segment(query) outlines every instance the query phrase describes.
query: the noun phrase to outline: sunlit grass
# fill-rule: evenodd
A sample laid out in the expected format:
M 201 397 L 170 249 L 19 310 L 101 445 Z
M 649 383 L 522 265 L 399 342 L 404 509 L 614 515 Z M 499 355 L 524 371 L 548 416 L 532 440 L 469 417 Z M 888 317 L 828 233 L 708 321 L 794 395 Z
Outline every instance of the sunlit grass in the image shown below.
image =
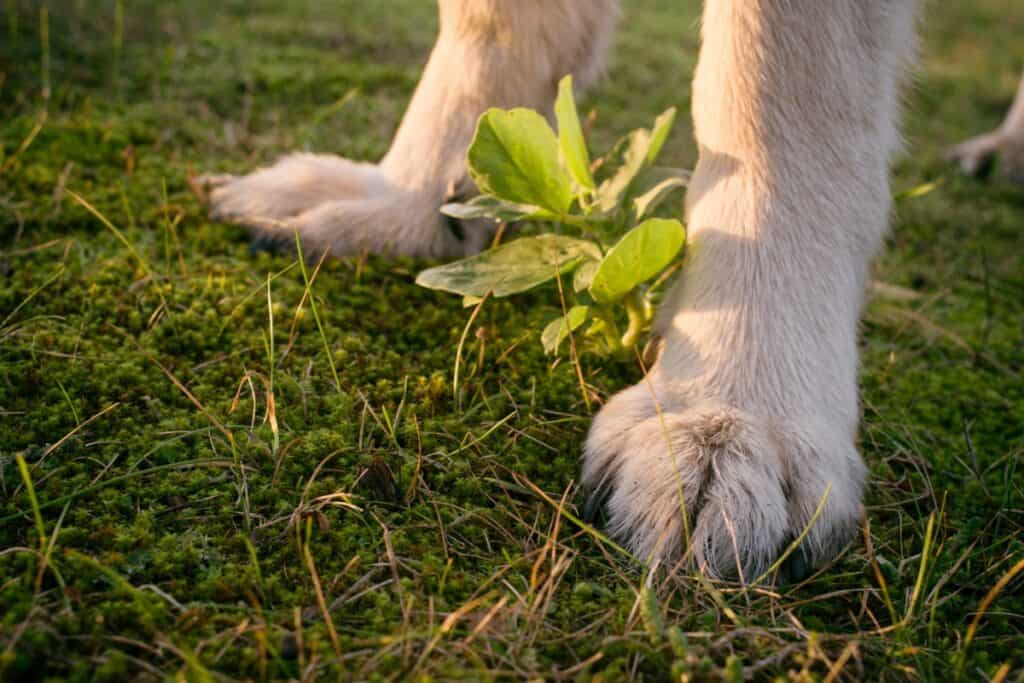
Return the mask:
M 533 334 L 561 311 L 556 289 L 512 301 L 491 299 L 477 312 L 413 285 L 422 263 L 374 258 L 316 264 L 297 261 L 296 250 L 250 254 L 244 230 L 209 222 L 188 186 L 189 175 L 204 171 L 243 171 L 299 147 L 373 160 L 385 152 L 437 29 L 434 5 L 417 0 L 253 3 L 54 2 L 5 2 L 0 51 L 0 679 L 154 680 L 409 679 L 772 680 L 1021 680 L 1024 663 L 1024 380 L 1024 192 L 997 177 L 986 183 L 957 178 L 940 161 L 944 145 L 996 124 L 1009 102 L 1024 60 L 1024 14 L 1013 0 L 929 5 L 921 72 L 907 102 L 907 153 L 896 166 L 896 224 L 877 268 L 863 330 L 863 451 L 871 469 L 864 533 L 835 562 L 796 586 L 716 584 L 686 572 L 650 572 L 581 515 L 577 462 L 590 413 L 583 396 L 603 399 L 639 378 L 637 363 L 547 359 Z M 672 105 L 688 111 L 699 3 L 631 0 L 608 80 L 580 102 L 596 149 Z M 684 114 L 664 153 L 666 165 L 692 167 L 695 151 Z

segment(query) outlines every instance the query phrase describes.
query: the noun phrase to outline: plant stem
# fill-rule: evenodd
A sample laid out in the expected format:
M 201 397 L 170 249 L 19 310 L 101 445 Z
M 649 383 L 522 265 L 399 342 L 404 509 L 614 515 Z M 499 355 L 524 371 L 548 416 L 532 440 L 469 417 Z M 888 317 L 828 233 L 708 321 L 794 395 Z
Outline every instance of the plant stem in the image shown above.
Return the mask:
M 562 223 L 576 227 L 585 230 L 589 227 L 589 223 L 585 218 L 569 214 L 560 217 L 559 219 Z
M 640 292 L 636 288 L 627 295 L 623 301 L 628 317 L 628 327 L 621 339 L 621 346 L 629 350 L 636 345 L 644 328 L 649 321 L 649 316 Z
M 618 327 L 615 322 L 614 317 L 608 309 L 603 306 L 596 308 L 594 315 L 603 323 L 601 333 L 608 347 L 608 352 L 613 355 L 619 354 L 624 350 L 618 332 Z

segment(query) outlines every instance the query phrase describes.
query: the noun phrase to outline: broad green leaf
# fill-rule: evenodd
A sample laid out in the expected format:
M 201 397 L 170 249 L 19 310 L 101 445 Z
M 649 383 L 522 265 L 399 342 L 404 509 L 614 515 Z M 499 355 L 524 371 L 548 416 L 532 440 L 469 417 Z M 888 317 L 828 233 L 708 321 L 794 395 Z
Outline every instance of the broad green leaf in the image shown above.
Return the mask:
M 623 201 L 631 198 L 631 191 L 639 174 L 654 162 L 662 149 L 673 126 L 676 115 L 676 108 L 670 108 L 657 118 L 652 130 L 637 129 L 618 141 L 609 154 L 603 159 L 599 175 L 604 177 L 597 190 L 597 205 L 604 212 L 614 211 Z
M 501 110 L 492 108 L 480 117 L 474 139 L 468 151 L 468 162 L 471 175 L 482 192 L 512 203 L 539 206 L 559 216 L 566 214 L 573 199 L 571 179 L 560 163 L 558 143 L 554 133 L 547 121 L 537 112 L 526 109 Z
M 605 164 L 612 175 L 601 183 L 597 191 L 597 205 L 602 211 L 609 212 L 615 210 L 626 197 L 631 184 L 645 166 L 651 141 L 650 132 L 645 129 L 636 129 L 616 144 L 612 151 L 605 159 Z
M 441 207 L 441 212 L 445 215 L 461 220 L 470 220 L 484 218 L 489 218 L 499 222 L 513 222 L 531 219 L 554 219 L 555 215 L 539 207 L 508 202 L 488 195 L 481 195 L 465 203 L 454 203 L 446 204 Z
M 559 85 L 559 93 L 555 105 L 555 111 L 558 128 L 558 140 L 563 158 L 570 173 L 578 184 L 587 189 L 594 190 L 595 184 L 590 169 L 590 160 L 574 99 L 572 75 L 563 78 Z
M 673 261 L 685 242 L 685 232 L 681 223 L 677 220 L 649 219 L 628 232 L 605 256 L 599 265 L 589 289 L 590 293 L 596 301 L 603 303 L 616 301 L 642 283 L 658 274 Z
M 575 292 L 582 292 L 589 288 L 600 262 L 596 260 L 589 260 L 581 264 L 576 270 L 574 274 L 573 285 Z
M 647 152 L 647 157 L 646 161 L 649 165 L 654 163 L 659 155 L 671 131 L 675 121 L 676 115 L 676 108 L 672 107 L 661 114 L 656 120 L 653 128 L 651 132 L 650 146 Z
M 634 200 L 634 210 L 637 219 L 642 219 L 648 216 L 675 191 L 686 187 L 687 181 L 681 177 L 668 177 Z
M 553 354 L 557 352 L 560 345 L 568 336 L 571 331 L 575 331 L 587 320 L 590 310 L 588 306 L 573 306 L 564 316 L 560 316 L 551 321 L 545 328 L 541 336 L 541 340 L 546 353 Z
M 528 290 L 553 279 L 556 275 L 570 272 L 586 259 L 599 258 L 600 251 L 592 242 L 560 235 L 546 234 L 541 236 L 521 238 L 474 256 L 421 272 L 416 281 L 419 285 L 427 288 L 452 292 L 467 297 L 483 297 L 489 290 L 497 298 Z

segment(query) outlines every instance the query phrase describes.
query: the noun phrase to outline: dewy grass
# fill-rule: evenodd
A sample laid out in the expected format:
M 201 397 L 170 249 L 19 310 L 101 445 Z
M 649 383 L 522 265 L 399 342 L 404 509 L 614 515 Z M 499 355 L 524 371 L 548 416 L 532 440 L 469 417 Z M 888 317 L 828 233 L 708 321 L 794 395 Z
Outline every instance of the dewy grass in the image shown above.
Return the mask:
M 419 0 L 221 3 L 48 3 L 50 100 L 42 100 L 40 4 L 16 0 L 0 6 L 0 322 L 0 517 L 0 680 L 493 680 L 501 679 L 938 681 L 1019 680 L 1024 662 L 1024 485 L 1024 342 L 1024 250 L 1019 249 L 1024 190 L 997 177 L 981 183 L 951 174 L 940 158 L 944 145 L 998 124 L 1017 84 L 1024 46 L 1006 0 L 935 4 L 928 13 L 918 86 L 907 94 L 907 150 L 895 171 L 896 217 L 862 326 L 862 449 L 870 470 L 864 534 L 831 566 L 796 587 L 714 583 L 695 573 L 651 571 L 609 539 L 600 520 L 583 519 L 578 460 L 589 419 L 579 380 L 595 404 L 641 378 L 639 363 L 548 356 L 534 340 L 547 323 L 572 316 L 572 277 L 563 277 L 564 310 L 555 281 L 511 299 L 491 296 L 475 317 L 455 298 L 415 286 L 415 275 L 433 264 L 380 258 L 307 264 L 290 254 L 251 253 L 244 231 L 208 221 L 186 181 L 195 172 L 244 172 L 296 148 L 373 160 L 384 154 L 434 39 L 436 6 Z M 601 150 L 673 105 L 688 112 L 700 3 L 630 0 L 609 77 L 580 103 L 590 149 Z M 691 169 L 697 156 L 683 114 L 658 163 Z M 259 382 L 272 368 L 276 435 Z M 464 330 L 457 394 L 451 365 Z M 120 237 L 69 193 L 74 192 L 119 231 Z M 119 11 L 123 13 L 119 58 L 113 50 Z M 36 495 L 33 504 L 18 461 L 23 460 Z M 678 218 L 675 198 L 661 209 Z

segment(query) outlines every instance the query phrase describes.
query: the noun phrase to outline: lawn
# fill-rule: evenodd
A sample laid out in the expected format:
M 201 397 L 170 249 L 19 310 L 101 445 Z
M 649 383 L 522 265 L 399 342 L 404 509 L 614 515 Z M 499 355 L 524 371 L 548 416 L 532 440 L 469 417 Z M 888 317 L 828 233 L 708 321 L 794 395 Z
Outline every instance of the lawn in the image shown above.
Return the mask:
M 684 575 L 652 577 L 579 520 L 578 455 L 596 401 L 585 402 L 573 364 L 543 355 L 538 328 L 558 312 L 550 292 L 486 303 L 473 323 L 458 298 L 417 288 L 412 280 L 425 263 L 380 258 L 334 261 L 304 271 L 294 254 L 251 253 L 245 230 L 211 222 L 188 187 L 190 173 L 240 172 L 299 148 L 373 160 L 384 153 L 433 41 L 436 6 L 423 0 L 54 1 L 8 0 L 0 18 L 0 680 L 543 679 L 624 680 L 1024 681 L 1024 581 L 1011 573 L 1024 556 L 1024 191 L 996 176 L 985 182 L 957 177 L 942 161 L 943 146 L 998 124 L 1024 66 L 1024 12 L 1018 0 L 928 3 L 919 75 L 907 98 L 907 147 L 896 168 L 897 213 L 863 327 L 863 451 L 871 469 L 866 530 L 835 563 L 800 585 L 751 588 Z M 609 78 L 583 99 L 597 150 L 674 104 L 686 113 L 697 45 L 698 0 L 629 0 Z M 638 366 L 582 357 L 587 389 L 600 401 L 640 377 Z M 685 115 L 663 154 L 667 164 L 692 167 L 696 152 Z

